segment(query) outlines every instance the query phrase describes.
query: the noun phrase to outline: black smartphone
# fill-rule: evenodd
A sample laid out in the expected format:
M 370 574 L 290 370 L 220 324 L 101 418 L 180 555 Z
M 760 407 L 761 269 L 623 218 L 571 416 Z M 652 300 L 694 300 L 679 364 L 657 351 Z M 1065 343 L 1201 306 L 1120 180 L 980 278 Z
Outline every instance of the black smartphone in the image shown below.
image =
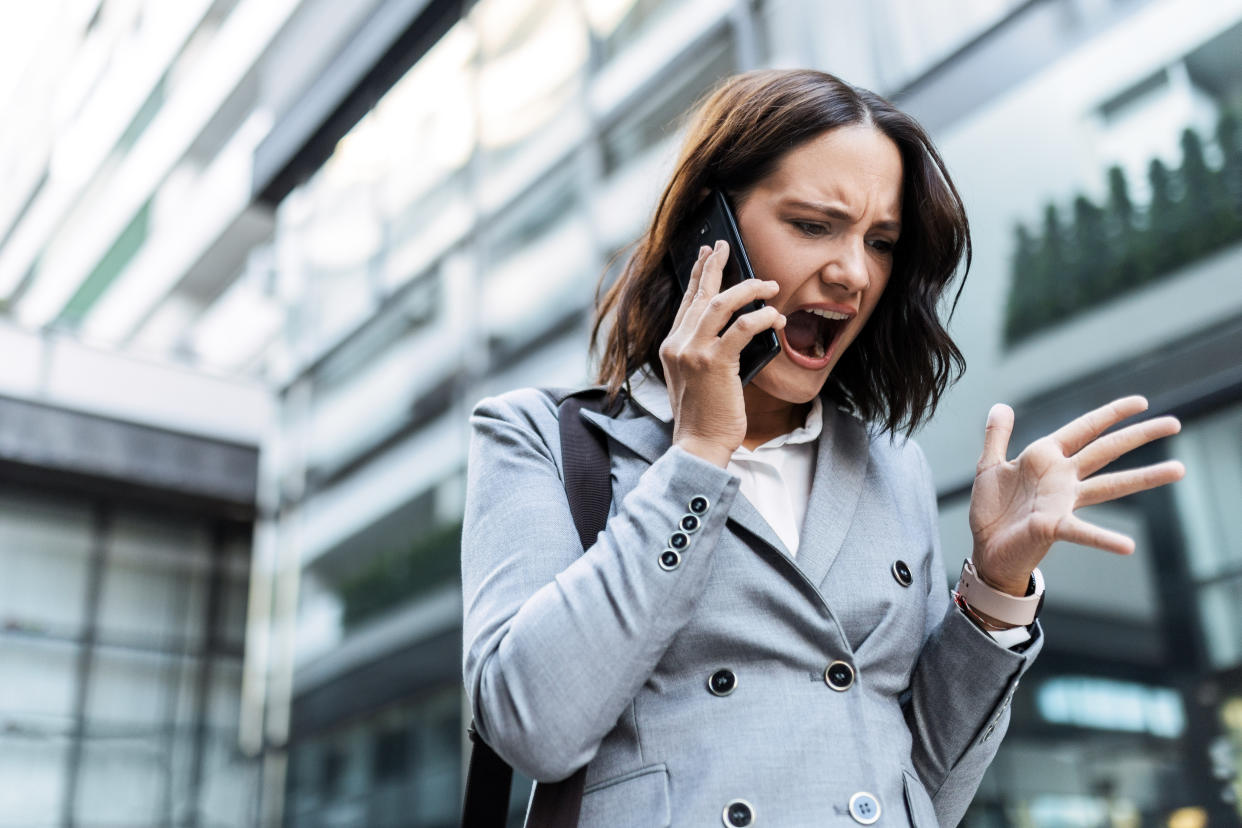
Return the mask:
M 698 257 L 698 252 L 703 245 L 712 246 L 718 240 L 723 239 L 729 244 L 729 255 L 722 275 L 721 292 L 745 279 L 756 278 L 744 247 L 733 211 L 724 194 L 717 190 L 712 192 L 688 225 L 689 229 L 684 238 L 678 240 L 669 256 L 670 264 L 680 287 L 679 298 L 688 289 L 690 273 Z M 775 330 L 768 328 L 753 337 L 740 353 L 739 375 L 743 385 L 747 384 L 764 366 L 780 353 L 780 345 Z M 734 313 L 722 333 L 741 315 L 765 307 L 763 300 L 755 300 Z

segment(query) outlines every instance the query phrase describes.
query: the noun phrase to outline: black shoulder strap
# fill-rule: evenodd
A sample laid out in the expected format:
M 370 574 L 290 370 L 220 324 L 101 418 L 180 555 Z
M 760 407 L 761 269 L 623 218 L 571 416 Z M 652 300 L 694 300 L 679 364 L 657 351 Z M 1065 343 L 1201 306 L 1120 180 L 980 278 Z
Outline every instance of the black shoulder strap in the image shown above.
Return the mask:
M 606 402 L 605 389 L 592 388 L 562 396 L 558 406 L 558 411 L 564 485 L 577 531 L 584 551 L 594 545 L 598 535 L 604 529 L 612 498 L 609 455 L 606 437 L 587 427 L 579 415 L 581 408 L 599 412 Z
M 606 401 L 605 388 L 589 388 L 577 391 L 542 389 L 558 407 L 563 481 L 575 526 L 584 550 L 591 547 L 605 526 L 612 498 L 609 455 L 606 438 L 586 426 L 579 414 L 582 408 L 601 412 Z M 462 828 L 501 828 L 505 825 L 513 770 L 478 735 L 472 722 L 468 732 L 473 743 L 463 807 Z M 562 782 L 536 785 L 526 822 L 527 828 L 577 828 L 586 772 L 584 766 Z
M 512 780 L 512 768 L 487 745 L 478 734 L 472 721 L 468 731 L 472 746 L 467 775 L 461 822 L 462 828 L 504 828 L 507 821 L 509 796 Z

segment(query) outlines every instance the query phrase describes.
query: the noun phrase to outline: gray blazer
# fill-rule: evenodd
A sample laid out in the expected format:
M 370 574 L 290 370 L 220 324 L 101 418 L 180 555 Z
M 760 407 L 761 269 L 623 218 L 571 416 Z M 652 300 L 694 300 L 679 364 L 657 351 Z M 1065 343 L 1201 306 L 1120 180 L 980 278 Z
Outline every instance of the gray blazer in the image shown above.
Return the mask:
M 729 472 L 671 445 L 672 428 L 631 401 L 615 419 L 584 410 L 580 416 L 609 437 L 613 499 L 607 526 L 585 553 L 579 543 L 561 481 L 557 410 L 543 393 L 526 388 L 481 401 L 474 410 L 462 544 L 464 680 L 477 729 L 503 758 L 537 781 L 561 780 L 588 762 L 581 826 L 694 826 L 955 825 L 960 821 L 1007 727 L 1009 703 L 1019 679 L 1043 644 L 1039 629 L 1024 654 L 1005 649 L 971 624 L 951 602 L 938 547 L 936 499 L 927 462 L 915 443 L 870 436 L 861 421 L 826 404 L 813 484 L 796 561 L 739 489 L 739 480 Z M 687 514 L 696 514 L 681 552 L 664 554 Z

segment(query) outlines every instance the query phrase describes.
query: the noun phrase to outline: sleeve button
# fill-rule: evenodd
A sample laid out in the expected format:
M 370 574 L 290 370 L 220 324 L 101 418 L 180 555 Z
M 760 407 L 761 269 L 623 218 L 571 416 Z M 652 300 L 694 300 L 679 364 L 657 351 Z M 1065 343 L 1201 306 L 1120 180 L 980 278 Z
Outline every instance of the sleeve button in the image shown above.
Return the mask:
M 678 531 L 672 534 L 667 542 L 669 546 L 676 550 L 683 550 L 689 545 L 689 536 L 683 532 Z
M 688 507 L 690 512 L 700 516 L 706 512 L 710 506 L 710 502 L 707 497 L 700 495 L 692 498 L 689 502 Z
M 676 569 L 680 564 L 682 559 L 679 553 L 671 549 L 666 549 L 661 554 L 659 560 L 659 564 L 662 569 L 666 571 L 671 571 Z
M 682 517 L 679 525 L 682 531 L 689 533 L 693 533 L 699 530 L 701 524 L 699 518 L 692 514 L 687 514 Z

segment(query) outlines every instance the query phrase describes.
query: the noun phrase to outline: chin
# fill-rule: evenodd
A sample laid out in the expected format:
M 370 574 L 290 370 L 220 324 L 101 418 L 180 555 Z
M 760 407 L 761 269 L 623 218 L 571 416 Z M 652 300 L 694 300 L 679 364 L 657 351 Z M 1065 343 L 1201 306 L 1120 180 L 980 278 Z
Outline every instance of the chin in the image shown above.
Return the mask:
M 771 397 L 795 404 L 809 403 L 819 394 L 831 371 L 831 366 L 822 370 L 813 372 L 790 364 L 782 364 L 780 355 L 754 378 L 751 384 Z

